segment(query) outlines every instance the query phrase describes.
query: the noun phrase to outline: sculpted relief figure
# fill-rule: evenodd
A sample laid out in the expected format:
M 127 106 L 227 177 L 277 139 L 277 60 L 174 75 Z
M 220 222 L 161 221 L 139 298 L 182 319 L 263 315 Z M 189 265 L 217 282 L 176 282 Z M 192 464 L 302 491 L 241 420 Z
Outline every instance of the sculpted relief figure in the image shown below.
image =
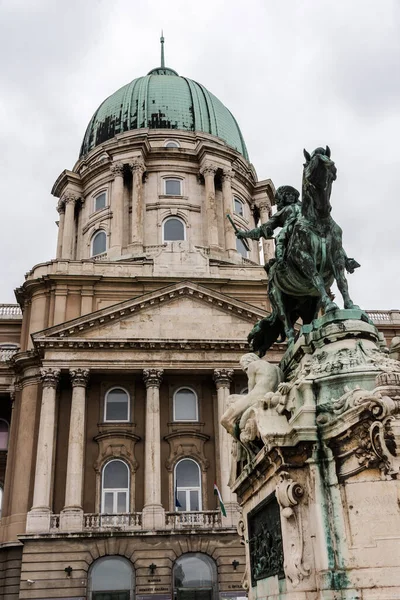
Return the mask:
M 246 373 L 248 377 L 248 390 L 247 394 L 233 394 L 228 397 L 229 407 L 222 416 L 221 423 L 230 434 L 237 438 L 239 437 L 237 425 L 243 413 L 250 407 L 263 399 L 268 392 L 273 392 L 277 390 L 279 384 L 283 379 L 283 375 L 279 367 L 260 359 L 255 353 L 247 353 L 240 360 L 241 367 Z

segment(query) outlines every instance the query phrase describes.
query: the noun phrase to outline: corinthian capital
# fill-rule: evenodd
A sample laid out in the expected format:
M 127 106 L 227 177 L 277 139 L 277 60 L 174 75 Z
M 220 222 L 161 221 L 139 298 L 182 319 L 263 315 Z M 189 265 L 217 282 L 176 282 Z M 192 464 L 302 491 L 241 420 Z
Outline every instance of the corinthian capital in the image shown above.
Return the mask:
M 151 387 L 155 387 L 159 388 L 161 384 L 163 373 L 163 369 L 157 369 L 143 369 L 143 377 L 146 387 L 147 388 Z
M 88 369 L 75 368 L 77 369 L 70 369 L 69 374 L 70 372 L 71 381 L 72 383 L 72 387 L 86 387 L 88 382 L 90 370 Z
M 233 170 L 228 168 L 224 168 L 223 171 L 222 176 L 222 180 L 225 181 L 231 181 L 234 177 L 234 172 Z
M 215 164 L 207 162 L 200 168 L 200 172 L 203 176 L 210 175 L 215 176 L 215 174 L 217 170 L 218 167 Z
M 78 198 L 78 197 L 75 193 L 66 191 L 68 192 L 65 192 L 60 200 L 64 202 L 65 205 L 71 203 L 75 204 L 77 202 Z
M 221 387 L 225 387 L 229 388 L 231 382 L 233 377 L 234 371 L 233 369 L 227 369 L 221 368 L 223 369 L 214 369 L 214 372 L 213 377 L 216 384 L 217 389 Z
M 59 380 L 60 374 L 60 369 L 46 368 L 41 368 L 40 371 L 42 383 L 43 387 L 56 388 Z
M 123 174 L 124 164 L 120 162 L 116 162 L 111 165 L 110 170 L 114 177 L 123 176 Z
M 63 198 L 59 200 L 57 204 L 57 210 L 59 214 L 64 213 L 65 213 L 65 201 Z
M 130 168 L 132 172 L 138 171 L 141 175 L 142 174 L 144 173 L 146 169 L 144 163 L 142 159 L 138 158 L 133 160 L 129 163 L 129 168 Z

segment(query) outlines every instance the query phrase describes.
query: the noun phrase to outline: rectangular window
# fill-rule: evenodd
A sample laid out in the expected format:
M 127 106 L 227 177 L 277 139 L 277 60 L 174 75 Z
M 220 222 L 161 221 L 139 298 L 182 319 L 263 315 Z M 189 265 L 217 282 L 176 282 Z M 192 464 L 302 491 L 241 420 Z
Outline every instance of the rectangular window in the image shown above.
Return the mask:
M 95 197 L 95 200 L 94 205 L 95 203 L 94 210 L 97 211 L 98 211 L 106 207 L 106 193 L 104 192 Z
M 165 182 L 165 194 L 168 195 L 180 196 L 181 194 L 181 180 L 177 179 L 166 179 Z

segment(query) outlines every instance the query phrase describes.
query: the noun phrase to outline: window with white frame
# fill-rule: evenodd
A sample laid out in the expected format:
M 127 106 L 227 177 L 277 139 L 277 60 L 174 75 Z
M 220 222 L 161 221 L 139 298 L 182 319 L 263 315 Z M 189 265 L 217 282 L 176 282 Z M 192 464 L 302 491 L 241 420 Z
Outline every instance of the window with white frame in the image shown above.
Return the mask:
M 174 241 L 184 241 L 186 238 L 186 231 L 185 224 L 181 218 L 175 217 L 168 217 L 163 223 L 163 242 Z
M 106 207 L 106 192 L 101 192 L 101 193 L 95 196 L 94 199 L 94 210 L 95 212 L 100 210 Z
M 102 501 L 101 512 L 104 514 L 120 514 L 129 512 L 129 469 L 127 464 L 121 460 L 116 459 L 108 462 L 104 467 L 102 473 Z
M 238 238 L 236 240 L 236 248 L 239 253 L 245 258 L 249 257 L 248 256 L 248 251 L 245 246 L 242 240 Z
M 7 421 L 3 419 L 0 419 L 0 450 L 7 450 L 8 446 L 9 432 L 9 425 Z
M 180 146 L 180 144 L 175 140 L 167 140 L 164 145 L 167 148 L 179 148 Z
M 180 196 L 182 195 L 182 181 L 181 179 L 173 178 L 167 178 L 165 179 L 164 180 L 164 187 L 165 195 Z
M 93 236 L 91 244 L 91 256 L 96 256 L 105 253 L 107 248 L 107 240 L 105 231 L 100 230 Z
M 237 197 L 235 195 L 233 199 L 234 203 L 234 210 L 235 214 L 236 214 L 243 217 L 244 215 L 244 203 Z
M 128 422 L 130 419 L 130 397 L 126 390 L 119 388 L 114 388 L 106 392 L 104 406 L 104 422 Z
M 198 405 L 197 396 L 193 390 L 189 388 L 180 388 L 174 393 L 173 400 L 173 421 L 198 421 Z
M 175 507 L 177 511 L 198 511 L 202 510 L 201 493 L 201 474 L 199 465 L 193 459 L 183 459 L 176 464 L 175 469 Z

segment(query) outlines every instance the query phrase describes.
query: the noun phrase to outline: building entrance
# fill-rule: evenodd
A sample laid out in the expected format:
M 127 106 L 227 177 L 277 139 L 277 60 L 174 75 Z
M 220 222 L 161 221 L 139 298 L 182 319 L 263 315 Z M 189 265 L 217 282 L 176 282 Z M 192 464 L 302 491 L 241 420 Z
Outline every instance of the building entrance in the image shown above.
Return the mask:
M 134 600 L 134 573 L 132 564 L 125 558 L 118 556 L 108 556 L 96 560 L 91 567 L 89 580 L 90 592 L 89 590 L 88 600 Z
M 181 556 L 175 563 L 173 572 L 174 596 L 174 600 L 215 600 L 217 597 L 217 579 L 216 566 L 214 562 L 209 556 L 199 553 L 189 553 Z

